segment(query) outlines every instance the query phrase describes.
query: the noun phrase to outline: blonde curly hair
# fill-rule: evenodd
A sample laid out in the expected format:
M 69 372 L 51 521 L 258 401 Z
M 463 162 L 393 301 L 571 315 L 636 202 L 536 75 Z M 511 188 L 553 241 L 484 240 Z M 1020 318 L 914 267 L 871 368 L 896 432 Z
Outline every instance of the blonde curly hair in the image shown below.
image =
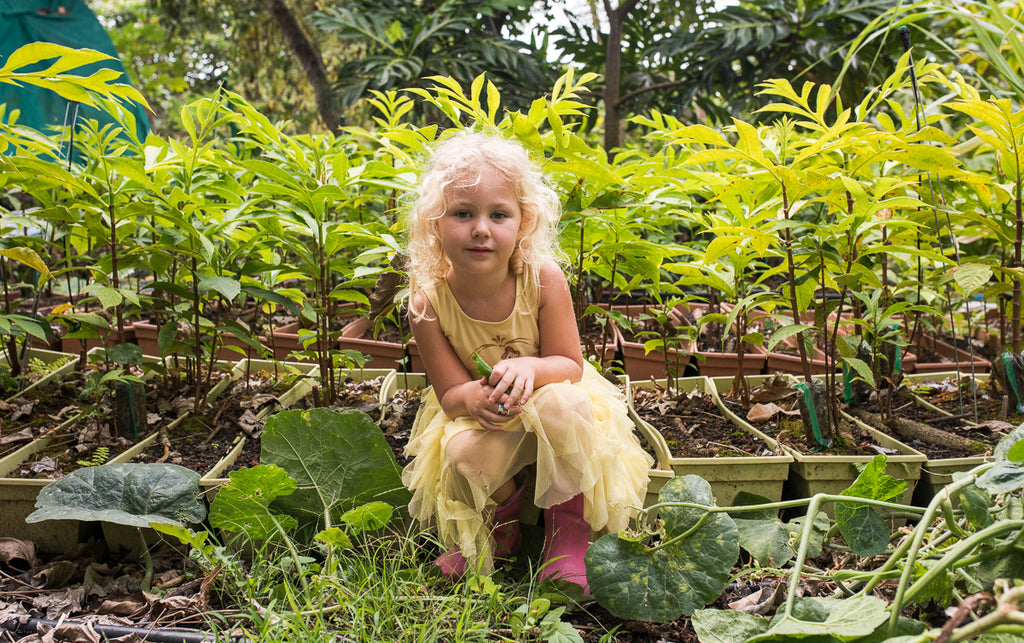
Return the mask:
M 432 157 L 422 173 L 415 199 L 408 216 L 409 243 L 407 247 L 410 293 L 432 287 L 443 279 L 451 264 L 443 250 L 437 222 L 447 211 L 446 197 L 450 190 L 470 188 L 479 182 L 482 168 L 487 167 L 494 169 L 509 181 L 516 196 L 522 216 L 517 247 L 510 259 L 510 268 L 515 275 L 524 274 L 529 278 L 539 282 L 539 268 L 545 260 L 558 258 L 557 229 L 561 206 L 558 196 L 548 185 L 537 164 L 532 160 L 528 151 L 519 143 L 496 136 L 463 131 L 447 138 L 435 149 Z

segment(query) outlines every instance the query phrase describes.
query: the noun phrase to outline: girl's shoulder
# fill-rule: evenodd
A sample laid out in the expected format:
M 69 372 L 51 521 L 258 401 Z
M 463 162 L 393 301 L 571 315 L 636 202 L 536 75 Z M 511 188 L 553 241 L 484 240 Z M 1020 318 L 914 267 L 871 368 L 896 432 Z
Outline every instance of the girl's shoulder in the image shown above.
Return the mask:
M 546 288 L 565 285 L 567 281 L 563 270 L 555 260 L 550 258 L 544 260 L 537 268 L 537 282 L 542 290 Z

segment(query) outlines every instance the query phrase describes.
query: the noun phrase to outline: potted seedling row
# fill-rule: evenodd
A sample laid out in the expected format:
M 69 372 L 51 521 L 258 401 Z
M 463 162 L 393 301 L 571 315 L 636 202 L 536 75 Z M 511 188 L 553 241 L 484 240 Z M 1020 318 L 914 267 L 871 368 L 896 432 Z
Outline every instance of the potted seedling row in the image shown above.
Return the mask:
M 887 456 L 886 472 L 890 475 L 907 482 L 904 502 L 909 503 L 926 458 L 923 454 L 873 427 L 861 424 L 849 430 L 850 438 L 830 449 L 804 441 L 800 418 L 792 417 L 793 426 L 778 433 L 779 439 L 772 440 L 793 457 L 784 495 L 791 497 L 810 497 L 817 493 L 838 493 L 852 484 L 858 473 L 857 468 L 870 461 L 881 452 Z M 783 404 L 795 408 L 799 390 L 793 391 L 793 379 L 776 375 L 747 378 L 752 391 L 766 385 L 779 390 L 774 403 L 782 409 Z M 710 386 L 721 396 L 728 394 L 733 384 L 731 378 L 710 378 Z M 778 420 L 770 431 L 764 424 L 760 432 L 770 436 L 784 424 Z M 734 412 L 739 421 L 749 423 L 742 415 Z M 851 454 L 840 454 L 841 449 L 856 452 Z M 784 417 L 784 413 L 774 417 Z

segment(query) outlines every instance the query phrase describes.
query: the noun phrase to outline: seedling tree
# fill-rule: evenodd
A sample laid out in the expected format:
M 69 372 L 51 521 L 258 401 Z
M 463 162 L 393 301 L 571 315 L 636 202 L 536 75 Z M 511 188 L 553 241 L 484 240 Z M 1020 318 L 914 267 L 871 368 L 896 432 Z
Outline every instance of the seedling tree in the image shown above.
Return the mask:
M 116 82 L 121 74 L 111 69 L 101 69 L 87 75 L 73 73 L 85 66 L 111 59 L 108 55 L 92 50 L 78 50 L 50 43 L 29 43 L 15 51 L 0 65 L 0 82 L 18 85 L 27 84 L 46 88 L 69 100 L 92 106 L 102 99 L 133 101 L 146 106 L 144 97 L 131 86 Z M 46 159 L 56 156 L 55 146 L 42 136 L 26 129 L 8 125 L 3 116 L 6 109 L 0 105 L 0 154 L 5 154 L 13 148 L 28 152 L 16 159 L 0 156 L 0 187 L 14 180 L 26 186 L 46 184 L 53 186 L 61 184 L 59 168 Z M 48 325 L 17 316 L 5 307 L 0 329 L 8 338 L 30 334 L 45 339 L 51 334 Z M 23 263 L 47 276 L 49 271 L 35 252 L 25 245 L 5 247 L 0 267 L 6 279 L 11 261 Z M 5 344 L 12 371 L 20 371 L 19 359 L 13 342 L 8 340 Z M 8 294 L 5 281 L 5 302 Z
M 332 347 L 332 341 L 341 331 L 332 328 L 339 302 L 346 301 L 367 305 L 369 301 L 362 289 L 367 282 L 358 278 L 351 253 L 379 241 L 380 237 L 368 227 L 350 220 L 365 202 L 360 193 L 360 175 L 365 168 L 352 162 L 346 141 L 328 134 L 312 137 L 293 137 L 285 133 L 236 95 L 226 92 L 235 115 L 231 116 L 243 135 L 258 143 L 261 148 L 260 157 L 241 160 L 240 164 L 258 179 L 249 192 L 269 202 L 278 216 L 262 218 L 260 225 L 295 258 L 294 268 L 310 286 L 308 299 L 304 301 L 313 312 L 315 331 L 309 335 L 324 387 L 321 403 L 332 404 L 337 394 L 336 367 L 353 365 L 357 360 Z M 345 280 L 337 281 L 337 275 L 343 275 Z
M 166 355 L 179 344 L 179 321 L 186 321 L 191 327 L 184 342 L 192 352 L 186 364 L 194 392 L 193 411 L 198 414 L 203 406 L 215 365 L 216 336 L 208 336 L 215 324 L 203 315 L 212 295 L 219 295 L 230 301 L 239 297 L 241 288 L 237 278 L 217 273 L 215 266 L 219 240 L 223 228 L 231 223 L 230 215 L 237 212 L 245 190 L 232 174 L 233 165 L 217 145 L 219 133 L 231 118 L 219 108 L 223 99 L 201 99 L 182 109 L 182 121 L 189 138 L 189 146 L 170 138 L 165 146 L 147 148 L 145 175 L 133 176 L 154 200 L 155 219 L 163 226 L 158 243 L 149 249 L 168 253 L 182 272 L 171 269 L 167 274 L 175 276 L 173 281 L 154 281 L 151 288 L 177 296 L 182 303 L 171 311 L 172 317 L 159 330 L 161 353 Z
M 1007 269 L 997 268 L 999 272 L 1006 272 L 1012 284 L 1012 297 L 1009 340 L 1003 335 L 1003 347 L 1009 346 L 1010 353 L 1003 352 L 995 365 L 1004 390 L 1009 391 L 1018 388 L 1015 382 L 1024 363 L 1021 353 L 1021 317 L 1022 313 L 1020 272 L 1024 266 L 1022 262 L 1022 248 L 1024 244 L 1024 110 L 1008 99 L 982 99 L 976 90 L 965 85 L 961 87 L 962 97 L 950 104 L 950 108 L 966 115 L 975 120 L 967 128 L 979 140 L 981 145 L 995 154 L 999 175 L 1003 180 L 996 184 L 996 190 L 1006 194 L 1012 211 L 1014 234 L 1012 260 Z M 1019 394 L 1016 402 L 1019 409 L 1022 401 Z

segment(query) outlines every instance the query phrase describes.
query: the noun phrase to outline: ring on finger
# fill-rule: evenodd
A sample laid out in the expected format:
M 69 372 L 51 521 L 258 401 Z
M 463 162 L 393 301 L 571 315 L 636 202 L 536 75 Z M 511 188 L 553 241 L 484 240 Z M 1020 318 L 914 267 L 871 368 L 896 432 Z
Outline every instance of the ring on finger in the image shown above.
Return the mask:
M 503 404 L 499 404 L 497 412 L 499 415 L 506 416 L 509 414 L 509 411 L 505 408 Z

